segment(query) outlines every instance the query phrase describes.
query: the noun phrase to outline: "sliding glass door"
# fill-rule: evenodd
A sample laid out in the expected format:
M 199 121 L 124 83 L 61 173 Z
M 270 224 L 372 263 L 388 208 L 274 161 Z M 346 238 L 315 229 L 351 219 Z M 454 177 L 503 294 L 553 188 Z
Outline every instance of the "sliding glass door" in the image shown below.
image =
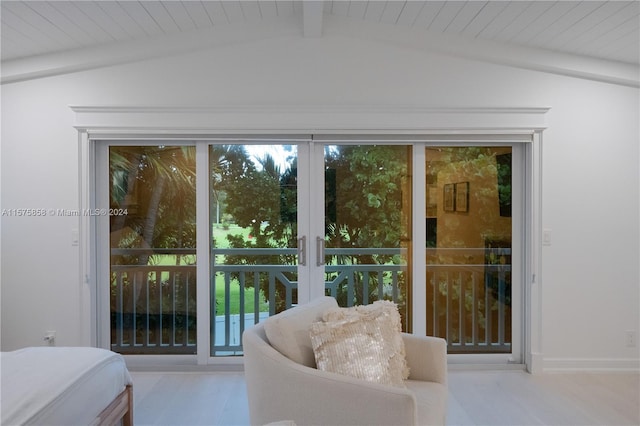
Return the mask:
M 195 146 L 157 145 L 138 146 L 110 146 L 108 152 L 108 207 L 96 210 L 96 215 L 108 223 L 109 265 L 108 277 L 104 285 L 108 287 L 110 314 L 110 349 L 125 354 L 195 354 L 197 349 L 196 328 L 196 297 L 197 293 L 196 272 L 196 187 Z
M 360 144 L 356 145 L 324 145 L 324 217 L 317 219 L 324 222 L 324 236 L 320 246 L 326 293 L 336 298 L 341 306 L 350 306 L 371 303 L 376 300 L 392 300 L 398 304 L 405 330 L 409 330 L 411 323 L 411 292 L 412 196 L 412 145 L 373 145 Z
M 510 146 L 475 146 L 435 147 L 429 146 L 425 148 L 426 163 L 424 196 L 426 200 L 426 320 L 427 334 L 447 339 L 449 353 L 502 353 L 511 354 L 514 350 L 514 335 L 519 342 L 519 325 L 522 252 L 520 246 L 522 182 L 519 168 L 514 168 L 514 148 Z M 520 350 L 515 347 L 516 357 Z
M 211 356 L 242 354 L 241 335 L 245 328 L 298 303 L 298 242 L 304 239 L 298 236 L 298 150 L 296 145 L 212 144 L 209 148 L 209 209 L 211 252 L 210 310 Z
M 299 137 L 196 140 L 99 141 L 96 206 L 112 213 L 96 217 L 99 290 L 101 344 L 123 354 L 196 355 L 199 363 L 214 357 L 242 355 L 241 336 L 245 328 L 279 312 L 322 295 L 334 296 L 342 307 L 370 303 L 379 299 L 394 300 L 399 306 L 405 331 L 445 337 L 451 354 L 503 354 L 520 361 L 523 242 L 523 150 L 515 143 L 449 143 L 418 141 L 342 140 Z

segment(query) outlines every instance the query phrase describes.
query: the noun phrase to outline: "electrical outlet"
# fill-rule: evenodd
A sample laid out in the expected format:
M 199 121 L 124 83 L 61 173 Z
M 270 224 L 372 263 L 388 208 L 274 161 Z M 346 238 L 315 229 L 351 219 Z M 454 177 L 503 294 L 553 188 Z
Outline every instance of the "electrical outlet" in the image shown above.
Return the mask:
M 49 346 L 55 346 L 56 331 L 46 331 L 44 337 L 45 344 Z
M 632 330 L 627 330 L 625 334 L 626 334 L 626 346 L 631 348 L 636 347 L 637 344 L 636 339 L 636 332 Z

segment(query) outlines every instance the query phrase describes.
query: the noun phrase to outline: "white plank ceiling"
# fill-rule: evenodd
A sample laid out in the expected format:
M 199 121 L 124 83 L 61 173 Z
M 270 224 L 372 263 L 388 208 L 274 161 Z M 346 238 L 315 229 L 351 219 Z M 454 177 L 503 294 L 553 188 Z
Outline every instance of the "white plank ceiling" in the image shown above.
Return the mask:
M 1 0 L 1 57 L 2 61 L 115 43 L 119 43 L 240 23 L 248 24 L 285 17 L 300 16 L 306 34 L 320 35 L 323 21 L 337 15 L 345 20 L 364 21 L 388 26 L 409 27 L 429 32 L 537 48 L 627 63 L 637 65 L 640 61 L 640 1 L 481 1 L 353 0 L 325 0 L 318 8 L 318 2 L 278 0 L 225 1 L 19 1 Z

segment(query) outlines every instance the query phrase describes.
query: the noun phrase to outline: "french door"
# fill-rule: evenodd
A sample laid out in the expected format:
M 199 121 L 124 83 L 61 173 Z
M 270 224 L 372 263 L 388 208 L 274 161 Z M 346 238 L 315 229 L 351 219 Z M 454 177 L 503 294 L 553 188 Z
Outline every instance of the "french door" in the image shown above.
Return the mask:
M 502 359 L 520 361 L 521 318 L 523 175 L 521 147 L 513 143 L 473 143 L 296 137 L 192 140 L 97 141 L 97 205 L 114 213 L 97 217 L 100 335 L 102 345 L 125 354 L 170 354 L 197 355 L 198 361 L 242 353 L 241 334 L 245 328 L 283 310 L 326 294 L 334 296 L 342 306 L 371 303 L 379 299 L 394 300 L 399 306 L 405 331 L 447 337 L 450 354 L 503 354 Z
M 333 295 L 341 306 L 367 304 L 379 299 L 390 299 L 398 302 L 406 328 L 410 323 L 410 296 L 408 258 L 411 239 L 411 183 L 412 147 L 408 145 L 321 144 L 310 143 L 269 145 L 255 144 L 210 144 L 210 209 L 213 229 L 211 267 L 211 356 L 217 356 L 241 353 L 240 336 L 245 328 L 283 310 L 325 294 Z
M 245 328 L 308 299 L 308 282 L 305 228 L 306 224 L 301 219 L 300 200 L 303 196 L 301 189 L 308 177 L 300 175 L 300 170 L 308 170 L 308 155 L 304 155 L 307 147 L 297 143 L 235 143 L 230 141 L 209 144 L 208 160 L 209 186 L 208 194 L 209 204 L 210 253 L 209 288 L 210 312 L 209 320 L 210 356 L 241 355 L 241 336 Z

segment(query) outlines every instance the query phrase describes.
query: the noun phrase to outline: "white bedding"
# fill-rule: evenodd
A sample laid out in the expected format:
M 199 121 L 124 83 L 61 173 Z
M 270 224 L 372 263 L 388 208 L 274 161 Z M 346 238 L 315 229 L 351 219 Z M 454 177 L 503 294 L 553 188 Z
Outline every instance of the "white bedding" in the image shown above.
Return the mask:
M 1 391 L 0 395 L 1 425 L 87 425 L 94 421 L 96 417 L 132 380 L 121 355 L 102 349 L 83 347 L 33 347 L 10 352 L 1 352 L 0 357 Z

